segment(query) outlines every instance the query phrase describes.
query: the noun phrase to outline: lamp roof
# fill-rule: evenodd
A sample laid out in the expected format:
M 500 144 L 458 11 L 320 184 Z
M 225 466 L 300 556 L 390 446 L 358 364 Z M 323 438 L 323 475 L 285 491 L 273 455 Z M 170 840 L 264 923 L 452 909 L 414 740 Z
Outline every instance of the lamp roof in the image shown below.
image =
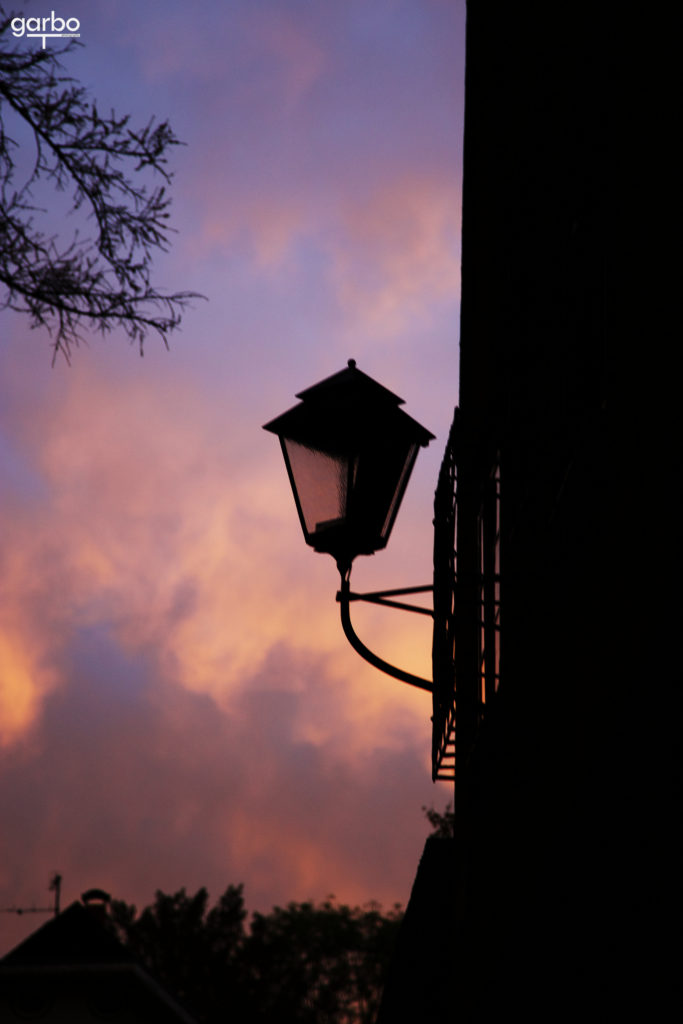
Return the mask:
M 298 393 L 296 397 L 302 400 L 324 400 L 335 394 L 355 394 L 367 400 L 378 401 L 385 401 L 391 404 L 399 405 L 404 404 L 404 400 L 358 369 L 355 360 L 350 359 L 345 368 Z
M 335 422 L 334 433 L 354 433 L 354 424 L 359 431 L 367 430 L 368 425 L 385 417 L 391 417 L 392 427 L 401 433 L 411 435 L 413 441 L 425 447 L 435 436 L 398 407 L 405 401 L 358 369 L 354 360 L 349 360 L 346 368 L 297 393 L 300 403 L 266 424 L 263 428 L 280 436 L 303 437 L 324 418 L 328 431 Z

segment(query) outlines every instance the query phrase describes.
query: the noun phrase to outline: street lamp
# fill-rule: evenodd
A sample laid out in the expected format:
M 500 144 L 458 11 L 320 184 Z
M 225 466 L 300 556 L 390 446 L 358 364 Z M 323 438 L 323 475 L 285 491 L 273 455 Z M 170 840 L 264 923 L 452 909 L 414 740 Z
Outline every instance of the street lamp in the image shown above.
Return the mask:
M 434 436 L 399 408 L 404 401 L 358 369 L 351 359 L 346 368 L 298 394 L 299 404 L 265 425 L 264 429 L 278 435 L 306 544 L 335 558 L 341 577 L 340 603 L 342 624 L 347 638 L 359 654 L 382 671 L 420 688 L 432 691 L 432 683 L 395 667 L 376 656 L 357 638 L 350 621 L 349 603 L 353 600 L 364 600 L 432 615 L 431 610 L 388 599 L 396 596 L 432 590 L 432 585 L 360 595 L 351 593 L 349 579 L 353 558 L 385 548 L 420 447 L 425 447 Z

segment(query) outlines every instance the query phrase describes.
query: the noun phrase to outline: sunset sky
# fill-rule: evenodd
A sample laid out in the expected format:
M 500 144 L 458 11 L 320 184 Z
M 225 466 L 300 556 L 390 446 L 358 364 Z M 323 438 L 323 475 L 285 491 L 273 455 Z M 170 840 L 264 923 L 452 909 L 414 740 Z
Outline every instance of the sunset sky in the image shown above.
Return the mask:
M 50 337 L 16 314 L 0 313 L 0 907 L 50 905 L 50 873 L 62 872 L 64 903 L 95 885 L 142 907 L 157 890 L 208 888 L 213 901 L 231 883 L 243 882 L 249 911 L 306 898 L 406 903 L 428 829 L 421 805 L 446 806 L 451 787 L 430 782 L 430 697 L 378 673 L 351 651 L 339 626 L 335 562 L 305 547 L 277 441 L 260 426 L 295 403 L 295 393 L 344 367 L 348 359 L 406 400 L 404 409 L 437 436 L 418 462 L 388 548 L 353 567 L 357 590 L 430 583 L 433 493 L 457 394 L 465 0 L 71 0 L 66 4 L 14 3 L 16 13 L 79 18 L 83 47 L 67 57 L 66 70 L 90 88 L 100 107 L 131 114 L 134 123 L 168 119 L 185 144 L 173 152 L 173 249 L 154 263 L 160 288 L 201 292 L 167 350 L 150 336 L 143 360 L 122 335 L 98 336 L 53 367 Z M 430 675 L 430 621 L 423 617 L 367 607 L 353 610 L 359 636 L 386 659 L 422 675 Z M 0 915 L 0 955 L 44 919 L 4 913 Z

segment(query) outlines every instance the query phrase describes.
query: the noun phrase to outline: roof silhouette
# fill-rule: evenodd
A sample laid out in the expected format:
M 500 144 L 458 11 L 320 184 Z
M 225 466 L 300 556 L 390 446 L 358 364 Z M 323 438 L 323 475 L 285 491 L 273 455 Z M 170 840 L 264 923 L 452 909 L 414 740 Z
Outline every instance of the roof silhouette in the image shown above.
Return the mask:
M 126 1020 L 143 1024 L 196 1024 L 195 1020 L 175 1000 L 137 961 L 107 925 L 107 893 L 91 891 L 83 895 L 84 902 L 75 902 L 43 925 L 0 960 L 0 1019 L 10 1021 L 28 1019 L 25 1014 L 46 1015 L 46 1019 L 68 1019 L 76 1024 L 102 1019 L 102 1014 L 122 1014 Z
M 50 919 L 5 956 L 0 963 L 9 966 L 123 964 L 134 964 L 134 959 L 124 945 L 103 924 L 97 912 L 80 902 L 74 902 L 60 914 Z

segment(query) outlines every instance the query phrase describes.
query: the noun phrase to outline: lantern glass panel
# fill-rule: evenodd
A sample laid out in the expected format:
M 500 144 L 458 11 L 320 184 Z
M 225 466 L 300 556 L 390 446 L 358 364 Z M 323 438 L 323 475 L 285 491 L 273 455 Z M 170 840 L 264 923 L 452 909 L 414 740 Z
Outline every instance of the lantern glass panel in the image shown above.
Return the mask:
M 359 530 L 378 547 L 383 547 L 388 538 L 419 447 L 415 444 L 402 444 L 395 439 L 389 444 L 386 439 L 375 439 L 374 443 L 368 444 L 359 461 L 358 470 L 349 502 L 351 513 Z
M 382 527 L 381 533 L 383 540 L 387 540 L 400 504 L 419 450 L 419 444 L 411 444 L 406 452 L 397 483 L 394 487 L 392 499 Z
M 346 518 L 349 480 L 349 459 L 343 456 L 337 456 L 304 445 L 291 439 L 283 438 L 292 474 L 295 481 L 298 498 L 306 532 L 311 536 L 320 530 L 342 521 Z

